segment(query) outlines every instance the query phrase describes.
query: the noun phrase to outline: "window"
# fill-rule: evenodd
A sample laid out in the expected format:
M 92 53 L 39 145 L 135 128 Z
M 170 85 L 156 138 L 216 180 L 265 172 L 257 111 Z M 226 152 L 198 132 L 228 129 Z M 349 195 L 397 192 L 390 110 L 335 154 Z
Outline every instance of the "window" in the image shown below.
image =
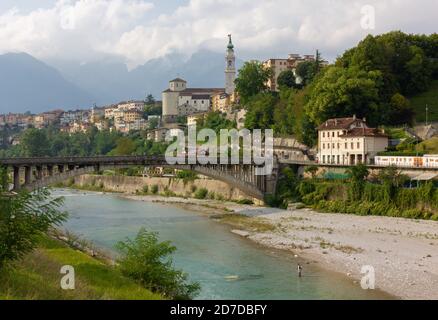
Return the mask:
M 323 138 L 325 138 L 325 132 L 323 132 L 322 135 Z
M 340 149 L 340 143 L 337 144 L 337 149 Z
M 345 149 L 348 149 L 348 143 L 345 143 Z
M 323 149 L 325 149 L 325 144 L 322 145 Z
M 325 155 L 323 155 L 323 163 L 325 163 Z
M 335 143 L 333 143 L 332 146 L 333 149 L 335 149 Z
M 351 147 L 352 151 L 354 148 L 354 144 L 355 143 L 351 142 Z
M 360 149 L 360 142 L 357 142 L 357 148 Z
M 335 137 L 335 132 L 332 132 L 332 137 Z

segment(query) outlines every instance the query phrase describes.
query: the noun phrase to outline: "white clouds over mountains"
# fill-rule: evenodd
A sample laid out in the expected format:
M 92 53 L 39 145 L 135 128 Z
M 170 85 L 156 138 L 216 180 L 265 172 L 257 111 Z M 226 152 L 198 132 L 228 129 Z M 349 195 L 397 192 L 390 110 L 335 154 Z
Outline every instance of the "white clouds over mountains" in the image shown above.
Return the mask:
M 433 0 L 410 1 L 406 0 L 330 0 L 192 0 L 172 12 L 157 14 L 153 1 L 131 0 L 59 0 L 53 7 L 24 13 L 14 8 L 0 14 L 0 53 L 23 51 L 42 59 L 65 59 L 86 62 L 114 55 L 120 57 L 132 67 L 173 52 L 180 52 L 189 55 L 203 48 L 223 52 L 227 33 L 233 33 L 239 54 L 246 58 L 261 58 L 284 55 L 289 52 L 312 53 L 318 47 L 327 56 L 332 58 L 354 44 L 371 31 L 360 28 L 361 8 L 365 5 L 374 5 L 376 10 L 376 29 L 371 33 L 380 33 L 396 29 L 407 32 L 424 33 L 438 32 L 438 23 L 435 16 L 438 11 L 438 3 Z

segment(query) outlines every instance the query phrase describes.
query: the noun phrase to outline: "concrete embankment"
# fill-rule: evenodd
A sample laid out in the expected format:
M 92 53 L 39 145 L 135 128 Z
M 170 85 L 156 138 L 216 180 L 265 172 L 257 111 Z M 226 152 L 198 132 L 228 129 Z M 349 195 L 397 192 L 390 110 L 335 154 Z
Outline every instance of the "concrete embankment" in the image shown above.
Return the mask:
M 74 178 L 74 185 L 82 188 L 93 187 L 108 191 L 134 194 L 143 192 L 146 185 L 149 193 L 154 193 L 153 189 L 157 187 L 156 194 L 166 194 L 187 197 L 193 197 L 197 191 L 204 189 L 208 190 L 207 198 L 222 200 L 229 200 L 252 199 L 238 189 L 234 188 L 223 182 L 206 178 L 201 178 L 191 181 L 184 181 L 181 179 L 166 177 L 141 177 L 119 176 L 111 176 L 91 175 L 87 174 Z

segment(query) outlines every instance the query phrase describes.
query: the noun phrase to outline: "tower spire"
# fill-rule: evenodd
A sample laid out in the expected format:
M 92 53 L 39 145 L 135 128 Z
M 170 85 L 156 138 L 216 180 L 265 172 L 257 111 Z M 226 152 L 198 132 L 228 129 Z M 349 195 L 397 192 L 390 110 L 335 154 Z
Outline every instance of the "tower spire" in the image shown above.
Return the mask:
M 229 43 L 227 47 L 229 49 L 233 49 L 234 47 L 233 43 L 232 42 L 232 35 L 230 34 L 228 35 L 229 39 Z

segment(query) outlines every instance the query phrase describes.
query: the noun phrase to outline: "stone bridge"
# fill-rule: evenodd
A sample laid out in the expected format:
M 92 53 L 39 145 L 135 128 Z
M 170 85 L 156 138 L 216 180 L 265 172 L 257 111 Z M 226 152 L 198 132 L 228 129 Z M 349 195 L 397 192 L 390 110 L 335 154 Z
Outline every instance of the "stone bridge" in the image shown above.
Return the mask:
M 112 168 L 125 168 L 131 166 L 146 166 L 169 167 L 184 170 L 190 170 L 217 180 L 223 181 L 231 186 L 239 189 L 246 194 L 256 199 L 263 200 L 265 195 L 275 193 L 275 188 L 278 174 L 277 165 L 274 164 L 274 168 L 272 174 L 267 176 L 260 176 L 255 174 L 255 169 L 260 166 L 253 164 L 227 165 L 217 164 L 213 164 L 203 165 L 199 164 L 185 165 L 169 165 L 163 156 L 96 156 L 94 157 L 65 157 L 43 158 L 20 158 L 0 159 L 0 166 L 6 167 L 11 169 L 13 177 L 13 190 L 17 191 L 21 189 L 26 189 L 30 191 L 39 188 L 55 184 L 67 180 L 68 178 Z

